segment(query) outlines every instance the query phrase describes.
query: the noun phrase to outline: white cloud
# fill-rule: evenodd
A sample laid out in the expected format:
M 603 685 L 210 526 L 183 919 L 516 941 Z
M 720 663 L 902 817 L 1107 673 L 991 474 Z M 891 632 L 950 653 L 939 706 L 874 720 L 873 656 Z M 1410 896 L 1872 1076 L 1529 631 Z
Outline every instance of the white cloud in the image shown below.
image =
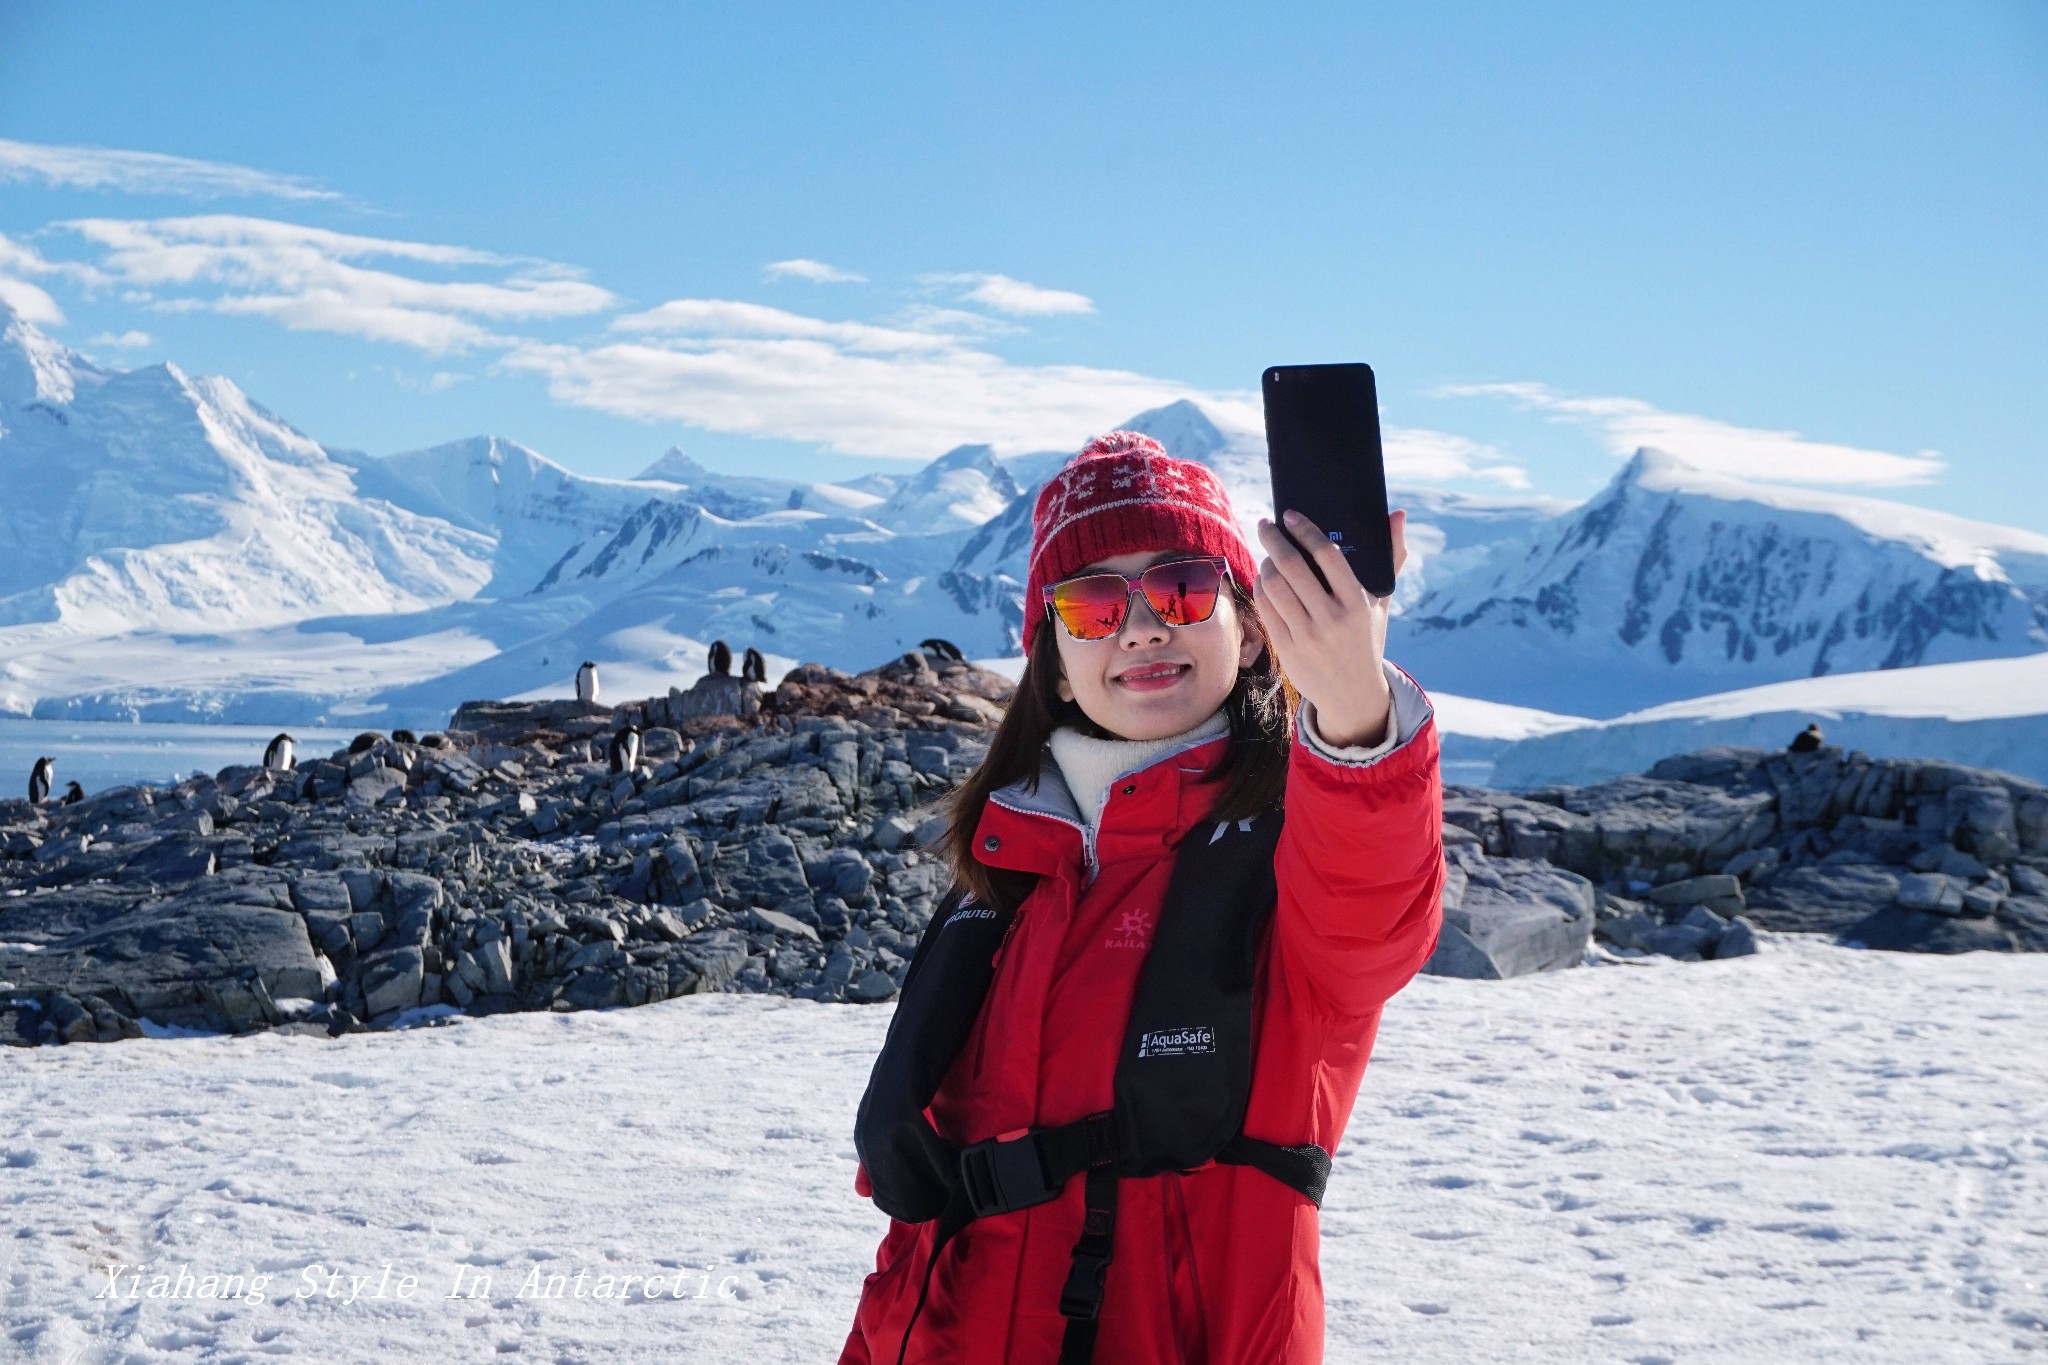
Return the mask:
M 29 322 L 39 326 L 55 326 L 64 324 L 65 317 L 55 299 L 44 289 L 30 281 L 29 276 L 70 278 L 88 284 L 103 283 L 102 277 L 88 267 L 66 262 L 52 262 L 30 247 L 0 234 L 0 300 Z
M 40 180 L 50 185 L 199 197 L 246 196 L 304 200 L 333 200 L 342 197 L 301 177 L 271 173 L 231 164 L 191 159 L 166 154 L 104 148 L 37 144 L 0 139 L 0 181 Z
M 622 316 L 611 323 L 613 330 L 707 336 L 812 339 L 827 341 L 856 350 L 883 352 L 939 349 L 955 344 L 946 335 L 913 329 L 882 327 L 864 323 L 827 321 L 773 307 L 741 301 L 706 299 L 677 299 L 641 313 Z
M 1525 469 L 1511 463 L 1497 448 L 1465 437 L 1436 430 L 1385 426 L 1382 431 L 1382 447 L 1389 481 L 1427 485 L 1433 485 L 1465 479 L 1482 479 L 1518 490 L 1531 486 Z
M 861 283 L 866 281 L 865 276 L 804 257 L 770 263 L 763 268 L 764 277 L 772 281 L 795 278 L 814 283 Z
M 101 333 L 89 339 L 86 345 L 112 349 L 138 349 L 148 347 L 154 344 L 154 339 L 149 333 L 132 329 L 118 334 L 110 333 Z
M 928 283 L 965 286 L 962 298 L 1009 315 L 1030 317 L 1094 313 L 1094 302 L 1085 295 L 1069 291 L 1045 288 L 999 274 L 985 273 L 928 274 L 924 278 Z
M 1015 327 L 958 311 L 925 306 L 903 310 L 896 326 L 828 320 L 745 301 L 679 298 L 612 322 L 619 341 L 594 347 L 529 341 L 501 358 L 499 367 L 540 374 L 555 400 L 642 420 L 679 421 L 718 432 L 810 442 L 859 457 L 922 458 L 961 443 L 988 442 L 1007 453 L 1070 447 L 1139 411 L 1191 398 L 1219 421 L 1250 434 L 1263 425 L 1256 393 L 1216 393 L 1134 372 L 1069 365 L 1017 365 L 982 348 L 982 333 Z M 1527 475 L 1493 447 L 1442 431 L 1389 427 L 1383 434 L 1390 475 L 1409 484 L 1478 479 L 1520 489 Z
M 216 287 L 218 291 L 201 297 L 158 299 L 149 306 L 162 311 L 206 310 L 269 317 L 293 329 L 335 332 L 440 353 L 482 345 L 512 345 L 517 339 L 494 334 L 478 321 L 553 319 L 598 313 L 616 303 L 613 295 L 558 266 L 514 260 L 467 248 L 361 236 L 230 214 L 151 220 L 86 219 L 64 224 L 103 250 L 99 266 L 108 278 L 157 294 L 167 288 Z M 405 263 L 414 273 L 364 265 L 369 261 Z M 463 270 L 488 270 L 492 278 L 450 278 Z
M 507 354 L 501 366 L 542 374 L 556 400 L 645 420 L 676 420 L 719 432 L 809 441 L 844 453 L 881 458 L 923 458 L 960 443 L 988 442 L 1012 452 L 1073 446 L 1132 413 L 1184 398 L 1210 399 L 1198 390 L 1131 372 L 1053 365 L 1024 366 L 963 345 L 877 352 L 823 337 L 727 335 L 667 342 L 624 342 L 590 348 L 529 342 Z
M 1584 397 L 1561 394 L 1538 382 L 1444 385 L 1435 395 L 1496 397 L 1551 414 L 1554 420 L 1590 424 L 1603 430 L 1610 451 L 1625 456 L 1644 446 L 1660 450 L 1699 467 L 1736 477 L 1767 482 L 1868 486 L 1899 486 L 1929 483 L 1945 471 L 1945 459 L 1935 450 L 1906 455 L 1811 440 L 1793 431 L 1748 428 L 1697 415 L 1665 412 L 1642 400 L 1620 397 Z
M 0 301 L 29 323 L 39 326 L 59 326 L 65 322 L 65 316 L 53 297 L 46 291 L 26 280 L 0 275 Z

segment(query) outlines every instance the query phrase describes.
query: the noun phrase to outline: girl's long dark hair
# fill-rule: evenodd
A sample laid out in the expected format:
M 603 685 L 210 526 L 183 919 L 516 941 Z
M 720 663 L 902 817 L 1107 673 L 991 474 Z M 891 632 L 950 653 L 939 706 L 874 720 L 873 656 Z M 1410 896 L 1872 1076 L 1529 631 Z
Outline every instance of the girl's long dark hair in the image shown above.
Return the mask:
M 1068 724 L 1098 738 L 1109 735 L 1087 718 L 1077 703 L 1061 700 L 1056 689 L 1061 676 L 1055 621 L 1048 619 L 1040 622 L 1016 692 L 981 764 L 949 799 L 951 823 L 941 844 L 956 883 L 993 908 L 1010 909 L 1020 904 L 1037 880 L 1036 874 L 989 867 L 976 857 L 975 833 L 990 794 L 1022 778 L 1035 785 L 1052 731 Z M 1297 695 L 1281 671 L 1248 592 L 1232 579 L 1229 587 L 1242 627 L 1265 645 L 1250 668 L 1241 670 L 1223 708 L 1230 719 L 1230 746 L 1223 760 L 1205 780 L 1220 788 L 1207 817 L 1219 820 L 1241 820 L 1282 803 Z

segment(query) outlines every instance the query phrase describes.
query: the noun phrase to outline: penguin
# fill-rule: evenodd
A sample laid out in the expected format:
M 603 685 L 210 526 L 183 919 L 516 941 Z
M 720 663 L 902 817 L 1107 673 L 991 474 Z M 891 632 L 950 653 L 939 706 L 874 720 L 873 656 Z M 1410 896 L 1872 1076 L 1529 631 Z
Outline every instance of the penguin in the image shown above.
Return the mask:
M 599 698 L 599 683 L 597 665 L 591 661 L 584 661 L 577 670 L 575 677 L 576 700 L 585 703 L 595 703 Z
M 641 745 L 641 733 L 638 727 L 629 724 L 612 735 L 607 751 L 609 771 L 615 775 L 634 771 L 639 765 Z
M 291 772 L 295 766 L 295 740 L 287 733 L 281 732 L 272 739 L 264 752 L 262 763 L 264 769 L 275 772 Z
M 729 646 L 724 640 L 715 640 L 710 647 L 707 662 L 708 672 L 712 675 L 721 677 L 730 675 L 731 667 L 731 651 Z
M 750 646 L 746 650 L 742 659 L 742 680 L 765 684 L 765 658 L 758 649 Z
M 73 779 L 67 785 L 66 793 L 62 800 L 62 804 L 66 806 L 77 804 L 85 800 L 85 793 L 80 783 Z
M 351 743 L 348 751 L 351 755 L 365 753 L 383 740 L 384 736 L 376 732 L 366 732 L 359 734 Z
M 395 729 L 392 733 L 392 740 L 396 743 L 409 744 L 418 744 L 417 734 L 408 729 Z
M 54 777 L 54 762 L 52 758 L 45 756 L 37 759 L 32 767 L 28 787 L 28 798 L 31 804 L 41 804 L 48 799 Z
M 1798 753 L 1808 753 L 1816 751 L 1822 747 L 1824 738 L 1821 728 L 1817 722 L 1811 724 L 1804 730 L 1794 737 L 1787 747 L 1789 752 Z
M 947 640 L 940 638 L 929 638 L 920 642 L 920 647 L 934 662 L 964 662 L 964 656 L 959 647 Z

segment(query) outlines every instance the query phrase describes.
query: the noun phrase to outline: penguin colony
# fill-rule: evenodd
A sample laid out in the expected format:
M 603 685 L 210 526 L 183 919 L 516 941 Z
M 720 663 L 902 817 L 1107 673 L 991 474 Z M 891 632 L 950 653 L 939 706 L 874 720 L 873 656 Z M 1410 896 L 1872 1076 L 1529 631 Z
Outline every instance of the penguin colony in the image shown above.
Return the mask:
M 608 766 L 613 774 L 631 772 L 639 766 L 641 738 L 638 728 L 629 725 L 614 734 L 608 746 Z M 296 765 L 294 737 L 281 731 L 265 747 L 261 765 L 272 772 L 292 772 Z M 33 805 L 48 801 L 54 780 L 54 759 L 47 756 L 37 758 L 29 776 L 28 797 Z M 576 695 L 579 701 L 596 702 L 599 688 L 597 664 L 585 660 L 575 674 Z M 766 685 L 766 660 L 761 650 L 750 646 L 743 652 L 741 677 L 745 681 Z M 732 650 L 724 640 L 715 640 L 710 646 L 706 666 L 715 676 L 731 676 Z M 920 649 L 935 661 L 964 661 L 962 651 L 950 641 L 933 637 L 920 642 Z M 1788 746 L 1795 752 L 1806 752 L 1821 745 L 1819 725 L 1811 725 Z M 383 738 L 373 731 L 356 735 L 347 752 L 353 754 L 366 752 Z M 69 782 L 61 803 L 74 804 L 84 799 L 85 792 L 76 780 Z M 391 738 L 404 743 L 419 742 L 412 730 L 394 729 Z

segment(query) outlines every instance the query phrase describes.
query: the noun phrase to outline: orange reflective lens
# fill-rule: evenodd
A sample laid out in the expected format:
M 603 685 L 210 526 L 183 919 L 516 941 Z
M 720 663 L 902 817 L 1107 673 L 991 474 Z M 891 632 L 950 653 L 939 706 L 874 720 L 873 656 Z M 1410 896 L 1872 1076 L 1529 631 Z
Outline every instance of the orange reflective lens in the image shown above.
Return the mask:
M 1090 573 L 1047 586 L 1044 598 L 1069 634 L 1078 640 L 1100 640 L 1115 635 L 1125 623 L 1131 591 L 1142 591 L 1153 612 L 1168 626 L 1186 626 L 1210 619 L 1228 570 L 1222 557 L 1203 557 L 1156 564 L 1134 577 L 1112 572 Z

